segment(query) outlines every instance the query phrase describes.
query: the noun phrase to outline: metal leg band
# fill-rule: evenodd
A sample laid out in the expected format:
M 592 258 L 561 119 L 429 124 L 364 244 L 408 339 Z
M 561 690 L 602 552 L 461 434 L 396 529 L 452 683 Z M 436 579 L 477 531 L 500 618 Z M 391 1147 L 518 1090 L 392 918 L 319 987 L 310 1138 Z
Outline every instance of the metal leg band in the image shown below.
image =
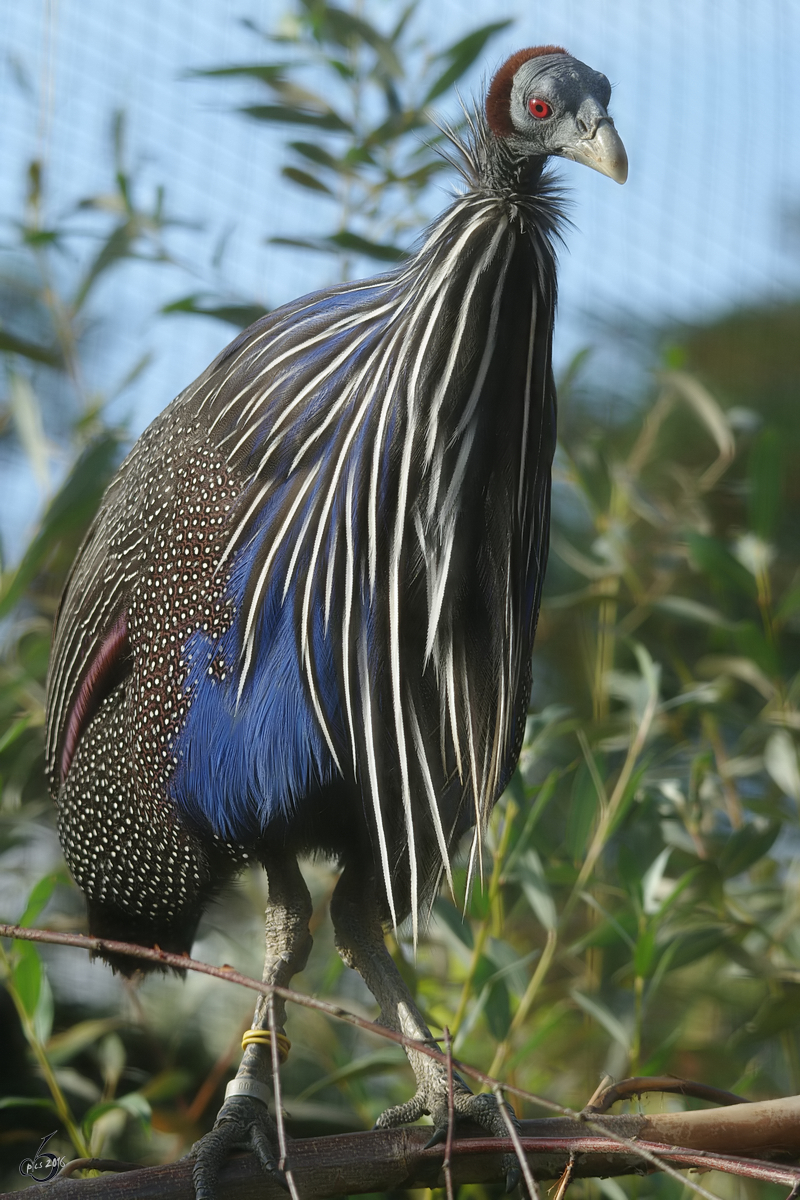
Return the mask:
M 228 1083 L 225 1093 L 226 1100 L 235 1095 L 241 1095 L 261 1101 L 267 1107 L 272 1099 L 271 1091 L 268 1086 L 248 1076 L 238 1076 Z

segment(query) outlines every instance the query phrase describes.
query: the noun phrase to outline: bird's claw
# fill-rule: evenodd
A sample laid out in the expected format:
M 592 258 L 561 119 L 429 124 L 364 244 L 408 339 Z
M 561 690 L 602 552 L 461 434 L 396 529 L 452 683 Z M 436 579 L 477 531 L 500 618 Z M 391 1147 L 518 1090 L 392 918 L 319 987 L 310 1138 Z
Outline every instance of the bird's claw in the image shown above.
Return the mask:
M 522 1176 L 519 1166 L 514 1166 L 507 1172 L 506 1176 L 505 1193 L 511 1194 L 520 1183 Z
M 434 1123 L 432 1134 L 425 1146 L 426 1149 L 442 1144 L 447 1140 L 449 1123 L 446 1081 L 444 1089 L 422 1085 L 412 1099 L 404 1104 L 386 1110 L 375 1122 L 375 1128 L 389 1128 L 411 1123 L 423 1115 L 431 1115 Z M 494 1095 L 487 1093 L 476 1095 L 459 1078 L 453 1088 L 453 1114 L 455 1123 L 471 1121 L 479 1125 L 491 1135 L 504 1138 L 508 1136 L 506 1121 Z M 509 1194 L 520 1184 L 521 1172 L 515 1153 L 503 1155 L 502 1167 L 506 1177 L 506 1190 Z M 516 1127 L 517 1121 L 513 1111 L 506 1104 L 506 1111 Z
M 195 1159 L 193 1174 L 196 1200 L 216 1200 L 218 1177 L 231 1152 L 236 1149 L 249 1150 L 254 1154 L 264 1174 L 288 1191 L 288 1186 L 285 1175 L 278 1165 L 273 1147 L 277 1142 L 277 1131 L 266 1107 L 261 1101 L 235 1094 L 227 1099 L 220 1110 L 213 1129 L 194 1145 L 190 1153 Z

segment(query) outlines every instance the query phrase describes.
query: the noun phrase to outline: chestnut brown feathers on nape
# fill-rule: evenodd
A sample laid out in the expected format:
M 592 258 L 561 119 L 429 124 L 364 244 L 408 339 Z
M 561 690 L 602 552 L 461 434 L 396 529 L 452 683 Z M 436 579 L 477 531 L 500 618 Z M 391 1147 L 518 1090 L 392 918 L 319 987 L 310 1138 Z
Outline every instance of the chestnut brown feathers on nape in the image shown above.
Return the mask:
M 488 123 L 495 135 L 505 137 L 514 134 L 514 129 L 510 115 L 510 103 L 512 87 L 515 74 L 522 64 L 532 58 L 547 55 L 568 53 L 563 47 L 552 45 L 537 46 L 519 50 L 508 59 L 493 77 L 485 102 L 485 110 Z

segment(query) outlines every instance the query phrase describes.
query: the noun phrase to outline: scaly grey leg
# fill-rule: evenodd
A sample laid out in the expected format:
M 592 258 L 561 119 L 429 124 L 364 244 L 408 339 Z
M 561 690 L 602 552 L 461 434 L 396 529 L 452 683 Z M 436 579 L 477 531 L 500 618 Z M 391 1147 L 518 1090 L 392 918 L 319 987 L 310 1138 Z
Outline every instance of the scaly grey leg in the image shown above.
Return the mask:
M 345 963 L 359 972 L 380 1006 L 380 1023 L 392 1030 L 438 1047 L 386 947 L 372 887 L 355 869 L 347 867 L 342 875 L 332 896 L 331 911 L 338 951 Z M 410 1101 L 387 1110 L 377 1120 L 376 1127 L 391 1127 L 412 1122 L 427 1114 L 433 1118 L 434 1130 L 429 1146 L 446 1139 L 448 1118 L 447 1071 L 442 1064 L 407 1047 L 406 1052 L 417 1082 L 417 1091 Z M 474 1095 L 458 1075 L 453 1076 L 453 1097 L 455 1118 L 473 1120 L 494 1136 L 507 1137 L 507 1126 L 492 1094 Z M 520 1176 L 515 1157 L 510 1154 L 504 1163 L 508 1184 L 514 1185 Z
M 213 1130 L 200 1140 L 193 1149 L 196 1158 L 193 1174 L 197 1200 L 214 1200 L 217 1177 L 232 1149 L 240 1147 L 254 1151 L 265 1173 L 285 1186 L 285 1178 L 276 1161 L 277 1132 L 266 1105 L 272 1078 L 272 1060 L 270 1046 L 250 1044 L 246 1047 L 236 1077 L 236 1083 L 243 1091 L 228 1097 L 220 1110 Z M 265 983 L 286 987 L 305 966 L 312 943 L 308 926 L 312 911 L 311 899 L 295 858 L 292 854 L 264 860 L 269 886 L 269 897 L 265 915 L 265 960 L 262 978 Z M 260 994 L 251 1028 L 265 1030 L 271 1028 L 268 997 Z M 285 1001 L 276 995 L 273 1004 L 276 1033 L 284 1033 Z M 247 1087 L 252 1089 L 252 1095 L 244 1094 Z

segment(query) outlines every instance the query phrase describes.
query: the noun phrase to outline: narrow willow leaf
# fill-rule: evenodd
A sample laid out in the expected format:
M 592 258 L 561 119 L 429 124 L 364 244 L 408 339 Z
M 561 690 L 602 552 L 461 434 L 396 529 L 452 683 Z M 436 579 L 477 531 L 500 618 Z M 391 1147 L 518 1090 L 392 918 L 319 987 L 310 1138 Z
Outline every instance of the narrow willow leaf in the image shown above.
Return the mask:
M 664 848 L 651 864 L 642 877 L 642 905 L 645 915 L 653 915 L 659 912 L 662 902 L 657 896 L 661 889 L 667 864 L 672 853 L 672 848 L 668 846 Z
M 20 442 L 29 461 L 37 482 L 42 491 L 47 492 L 50 486 L 49 457 L 39 402 L 35 392 L 28 378 L 16 371 L 11 370 L 7 372 L 9 394 L 9 406 Z
M 752 447 L 748 460 L 748 475 L 749 489 L 747 499 L 751 528 L 766 542 L 772 541 L 781 511 L 781 500 L 783 484 L 783 468 L 785 449 L 782 438 L 777 429 L 767 428 L 759 433 Z
M 54 367 L 59 367 L 63 365 L 63 357 L 59 349 L 39 345 L 18 337 L 6 330 L 0 328 L 0 352 L 6 352 L 19 355 L 32 361 Z
M 206 77 L 233 77 L 254 78 L 271 85 L 284 77 L 291 64 L 283 63 L 267 64 L 260 63 L 256 64 L 244 64 L 220 68 L 190 70 L 187 74 L 187 78 Z
M 594 781 L 588 768 L 584 762 L 576 773 L 564 839 L 564 849 L 571 859 L 576 862 L 583 858 L 589 841 L 598 807 L 598 797 Z
M 775 821 L 764 828 L 751 824 L 734 832 L 725 845 L 718 859 L 719 868 L 724 878 L 731 878 L 747 870 L 757 861 L 768 853 L 780 832 L 781 824 Z
M 39 995 L 33 1017 L 33 1028 L 37 1039 L 41 1044 L 45 1044 L 51 1035 L 54 1017 L 54 998 L 45 967 L 42 963 Z
M 342 171 L 342 162 L 330 153 L 323 147 L 313 143 L 302 141 L 294 141 L 289 143 L 290 147 L 309 161 L 336 171 Z
M 254 105 L 240 108 L 239 111 L 260 121 L 310 126 L 333 131 L 352 131 L 352 127 L 332 110 L 321 113 L 286 105 Z
M 135 223 L 127 219 L 112 231 L 85 273 L 78 287 L 72 302 L 73 309 L 76 314 L 81 310 L 98 279 L 112 267 L 121 261 L 132 256 L 133 246 L 139 232 Z
M 19 921 L 20 926 L 27 927 L 32 926 L 49 901 L 57 884 L 65 878 L 61 872 L 53 872 L 40 879 L 29 894 L 25 909 Z
M 479 56 L 487 42 L 496 34 L 513 23 L 511 19 L 488 24 L 475 30 L 440 53 L 437 57 L 448 61 L 448 65 L 432 84 L 426 94 L 424 103 L 428 104 L 447 90 L 462 77 Z
M 270 244 L 298 247 L 324 253 L 340 254 L 344 250 L 382 261 L 399 262 L 407 257 L 407 252 L 399 247 L 375 243 L 351 232 L 343 232 L 326 238 L 304 238 L 274 237 L 269 239 Z
M 397 1047 L 378 1051 L 361 1056 L 316 1080 L 295 1097 L 297 1101 L 302 1102 L 319 1091 L 342 1082 L 355 1079 L 366 1078 L 403 1066 L 406 1062 L 405 1056 L 401 1048 Z
M 165 314 L 180 313 L 187 313 L 215 318 L 231 324 L 241 329 L 247 328 L 268 314 L 270 310 L 256 303 L 236 303 L 214 302 L 198 292 L 164 305 L 160 311 Z
M 30 725 L 33 719 L 32 715 L 28 714 L 11 724 L 9 728 L 0 737 L 0 753 L 2 753 L 11 747 Z
M 692 622 L 696 622 L 713 626 L 723 629 L 738 629 L 739 623 L 731 620 L 718 610 L 688 597 L 676 595 L 666 595 L 653 602 L 653 608 L 666 614 Z
M 517 860 L 514 871 L 514 877 L 521 885 L 526 898 L 541 925 L 549 932 L 555 929 L 557 922 L 556 908 L 544 872 L 541 860 L 535 850 L 528 848 Z
M 435 914 L 467 948 L 472 949 L 474 941 L 471 925 L 446 896 L 438 896 L 434 903 L 433 910 Z
M 627 1052 L 630 1047 L 630 1035 L 622 1023 L 604 1004 L 595 997 L 591 998 L 581 993 L 576 988 L 569 993 L 573 999 L 583 1010 L 600 1024 L 617 1044 Z
M 68 1029 L 53 1035 L 47 1042 L 48 1057 L 53 1065 L 63 1065 L 97 1041 L 106 1034 L 120 1025 L 119 1018 L 94 1018 L 77 1023 Z
M 323 193 L 329 195 L 333 194 L 331 190 L 325 183 L 309 173 L 293 166 L 286 166 L 282 168 L 282 175 L 293 182 L 309 190 Z
M 370 24 L 364 17 L 326 3 L 322 8 L 322 33 L 324 38 L 332 40 L 340 45 L 350 47 L 362 42 L 370 46 L 376 52 L 382 69 L 392 77 L 400 77 L 404 72 L 394 48 L 390 41 Z
M 712 585 L 720 589 L 726 589 L 726 585 L 731 586 L 741 593 L 750 597 L 756 597 L 756 585 L 752 574 L 730 552 L 719 539 L 694 532 L 687 534 L 687 543 L 692 562 L 701 570 L 706 573 Z
M 28 1017 L 33 1018 L 38 1003 L 42 980 L 42 965 L 36 947 L 32 942 L 18 940 L 13 943 L 16 956 L 16 961 L 12 974 L 12 982 L 24 1010 Z
M 635 974 L 645 979 L 649 978 L 651 974 L 656 961 L 655 929 L 649 925 L 640 935 L 636 944 L 633 962 Z
M 784 794 L 800 803 L 800 771 L 796 747 L 792 738 L 786 730 L 778 730 L 771 735 L 767 742 L 764 753 L 764 763 L 768 773 Z
M 0 618 L 11 611 L 62 537 L 80 530 L 94 514 L 104 491 L 118 463 L 120 442 L 117 433 L 107 432 L 83 452 L 63 486 L 53 499 L 44 516 L 39 531 L 29 545 L 18 568 L 8 581 L 0 598 Z

